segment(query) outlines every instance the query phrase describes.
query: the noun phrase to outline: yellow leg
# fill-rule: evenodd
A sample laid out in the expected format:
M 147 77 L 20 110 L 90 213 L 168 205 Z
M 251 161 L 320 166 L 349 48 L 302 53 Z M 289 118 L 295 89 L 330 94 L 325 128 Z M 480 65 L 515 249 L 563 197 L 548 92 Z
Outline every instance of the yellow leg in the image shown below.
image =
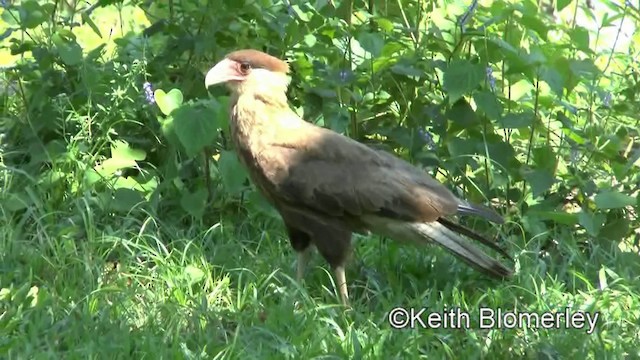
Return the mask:
M 349 307 L 349 300 L 347 284 L 344 266 L 338 266 L 334 268 L 334 272 L 336 283 L 340 296 L 342 302 L 345 306 Z

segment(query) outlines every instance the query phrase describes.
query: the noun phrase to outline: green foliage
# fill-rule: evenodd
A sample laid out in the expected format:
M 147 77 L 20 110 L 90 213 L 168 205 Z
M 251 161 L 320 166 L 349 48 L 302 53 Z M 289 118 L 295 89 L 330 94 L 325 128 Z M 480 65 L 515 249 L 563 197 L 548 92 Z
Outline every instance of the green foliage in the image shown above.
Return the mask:
M 0 307 L 0 353 L 9 357 L 94 357 L 106 347 L 111 355 L 141 357 L 160 348 L 164 357 L 311 357 L 330 352 L 337 357 L 457 357 L 462 348 L 469 357 L 637 357 L 640 292 L 638 260 L 640 137 L 639 32 L 628 31 L 632 38 L 609 32 L 621 21 L 638 26 L 638 7 L 606 0 L 591 8 L 583 1 L 484 1 L 473 7 L 462 1 L 304 1 L 250 0 L 92 1 L 12 1 L 1 10 L 0 141 Z M 289 95 L 293 107 L 307 120 L 392 152 L 427 170 L 472 202 L 491 202 L 508 220 L 498 233 L 516 259 L 517 276 L 508 283 L 475 286 L 483 280 L 440 253 L 363 240 L 357 249 L 366 269 L 348 276 L 356 282 L 354 314 L 346 315 L 321 304 L 334 302 L 327 290 L 310 290 L 329 280 L 319 269 L 306 283 L 307 293 L 289 281 L 287 243 L 277 218 L 249 182 L 228 140 L 228 93 L 223 87 L 204 89 L 204 73 L 230 50 L 251 47 L 291 60 L 292 80 Z M 594 336 L 568 331 L 535 331 L 396 332 L 384 321 L 385 312 L 400 304 L 441 309 L 452 304 L 470 309 L 486 306 L 541 312 L 568 306 L 601 311 L 605 318 Z M 460 219 L 479 230 L 489 232 L 488 225 Z M 43 339 L 30 345 L 25 339 Z

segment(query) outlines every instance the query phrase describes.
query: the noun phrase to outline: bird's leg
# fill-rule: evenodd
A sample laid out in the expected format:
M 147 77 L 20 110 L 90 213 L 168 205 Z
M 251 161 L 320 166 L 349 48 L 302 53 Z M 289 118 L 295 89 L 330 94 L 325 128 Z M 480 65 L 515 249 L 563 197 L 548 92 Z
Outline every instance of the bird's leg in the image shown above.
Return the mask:
M 334 274 L 338 291 L 340 295 L 341 300 L 343 304 L 348 307 L 349 305 L 349 301 L 348 290 L 344 265 L 334 266 Z
M 306 267 L 310 257 L 311 243 L 311 239 L 309 235 L 305 232 L 289 224 L 285 223 L 286 228 L 289 238 L 291 244 L 293 248 L 297 254 L 297 269 L 296 278 L 299 283 L 303 278 Z
M 311 246 L 307 247 L 301 251 L 297 251 L 297 267 L 296 278 L 299 283 L 303 280 L 305 271 L 310 258 L 311 252 Z

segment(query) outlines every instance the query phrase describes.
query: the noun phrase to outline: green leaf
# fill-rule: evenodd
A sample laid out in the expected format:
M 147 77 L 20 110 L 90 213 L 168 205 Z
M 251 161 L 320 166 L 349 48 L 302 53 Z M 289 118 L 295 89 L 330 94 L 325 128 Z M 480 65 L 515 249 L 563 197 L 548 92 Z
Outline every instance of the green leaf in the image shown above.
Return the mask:
M 181 145 L 180 139 L 178 137 L 175 130 L 174 121 L 173 117 L 170 116 L 165 119 L 157 119 L 160 123 L 161 127 L 161 131 L 170 144 L 179 148 Z
M 458 100 L 464 95 L 475 89 L 485 77 L 485 70 L 483 66 L 478 64 L 473 64 L 467 60 L 456 60 L 451 62 L 444 73 L 443 88 L 448 94 L 450 104 L 454 104 Z
M 172 111 L 173 111 L 182 105 L 183 101 L 183 95 L 179 89 L 173 89 L 166 93 L 161 89 L 157 89 L 154 93 L 154 97 L 157 104 L 159 108 L 164 115 L 170 115 Z
M 524 174 L 524 178 L 530 183 L 534 199 L 548 190 L 554 184 L 555 180 L 554 174 L 547 170 L 543 169 L 535 169 L 537 170 L 530 171 Z
M 560 12 L 562 10 L 570 4 L 571 4 L 572 0 L 557 0 L 556 3 L 556 7 L 557 7 L 556 11 Z
M 145 200 L 140 192 L 132 189 L 126 188 L 119 188 L 114 191 L 113 198 L 110 208 L 115 211 L 128 212 L 135 207 Z
M 468 102 L 464 99 L 460 99 L 448 110 L 446 114 L 447 118 L 463 127 L 470 127 L 475 124 L 479 122 L 478 116 L 473 110 Z
M 40 25 L 45 22 L 48 18 L 50 11 L 47 11 L 47 8 L 40 5 L 37 1 L 31 0 L 25 2 L 21 5 L 19 13 L 20 15 L 20 24 L 23 29 L 32 29 Z
M 534 117 L 534 114 L 531 112 L 525 112 L 521 113 L 510 113 L 506 115 L 499 120 L 500 128 L 526 128 L 532 126 Z
M 588 234 L 594 237 L 598 236 L 599 233 L 606 220 L 606 216 L 600 213 L 596 214 L 590 213 L 583 210 L 579 213 L 578 217 L 580 225 L 586 230 Z
M 187 192 L 182 194 L 182 196 L 180 200 L 180 204 L 182 208 L 195 218 L 201 218 L 204 212 L 207 200 L 207 190 L 204 188 L 198 188 L 195 192 L 191 193 Z
M 95 170 L 102 176 L 108 177 L 112 175 L 117 171 L 121 169 L 135 167 L 136 165 L 136 161 L 144 160 L 146 157 L 146 153 L 142 150 L 132 149 L 126 142 L 118 140 L 113 143 L 111 147 L 111 157 L 95 167 Z
M 5 22 L 5 26 L 8 25 L 20 25 L 19 23 L 20 15 L 18 10 L 7 8 L 8 9 L 3 9 L 1 16 L 0 14 L 0 19 L 1 19 Z
M 557 162 L 557 155 L 554 151 L 554 148 L 547 146 L 541 146 L 535 148 L 532 150 L 533 160 L 539 168 L 543 168 L 548 170 L 552 172 L 556 168 Z
M 312 47 L 316 44 L 317 40 L 316 36 L 315 36 L 312 34 L 306 34 L 303 39 L 304 43 L 309 47 Z
M 547 66 L 543 66 L 540 76 L 542 80 L 546 82 L 554 93 L 560 97 L 563 97 L 564 80 L 563 76 L 555 69 Z
M 247 174 L 245 169 L 238 159 L 237 155 L 231 151 L 222 151 L 218 160 L 218 169 L 222 179 L 223 184 L 229 194 L 235 195 L 244 189 L 245 185 L 244 184 L 247 178 Z
M 586 52 L 591 52 L 590 47 L 589 34 L 588 30 L 580 26 L 576 26 L 576 27 L 570 30 L 569 34 L 572 41 L 576 48 Z
M 0 203 L 0 209 L 11 212 L 14 211 L 18 211 L 26 208 L 32 205 L 33 202 L 25 191 L 16 194 L 14 193 L 7 193 Z
M 96 34 L 101 38 L 102 38 L 102 34 L 101 34 L 100 30 L 95 23 L 87 13 L 83 11 L 81 14 L 81 17 L 83 24 L 88 24 L 89 26 L 94 32 Z
M 195 284 L 201 281 L 205 278 L 205 272 L 199 268 L 192 265 L 187 265 L 184 269 L 184 276 L 187 280 L 190 286 L 191 285 Z
M 188 156 L 192 157 L 199 153 L 205 146 L 212 144 L 218 135 L 219 123 L 218 112 L 211 103 L 202 101 L 190 104 L 185 104 L 172 112 L 173 123 L 173 127 L 178 138 L 185 149 Z
M 633 197 L 613 190 L 609 190 L 600 193 L 596 195 L 594 199 L 596 207 L 599 209 L 609 209 L 622 208 L 627 206 L 631 206 L 636 204 L 636 199 Z
M 506 169 L 512 168 L 512 164 L 515 159 L 515 151 L 512 145 L 506 142 L 501 139 L 499 142 L 491 142 L 487 141 L 486 146 L 486 150 L 488 151 L 488 155 L 491 159 L 499 164 Z M 477 152 L 485 154 L 485 146 L 480 139 L 477 139 L 475 143 L 477 147 Z
M 424 75 L 424 71 L 413 66 L 409 65 L 404 65 L 399 63 L 392 66 L 391 69 L 392 72 L 397 74 L 402 75 L 413 77 L 420 77 Z
M 300 20 L 304 22 L 308 22 L 312 19 L 313 13 L 309 11 L 303 11 L 300 7 L 299 5 L 295 4 L 290 6 L 291 10 L 295 13 Z
M 537 13 L 530 15 L 526 14 L 520 19 L 520 23 L 527 28 L 535 31 L 543 40 L 547 40 L 547 34 L 549 30 L 547 25 L 542 21 L 540 15 Z
M 361 33 L 358 39 L 361 47 L 372 55 L 372 57 L 377 57 L 381 55 L 382 49 L 384 45 L 384 41 L 382 37 L 379 33 Z
M 482 112 L 490 119 L 496 120 L 500 119 L 503 110 L 502 105 L 499 101 L 495 94 L 489 91 L 483 90 L 483 91 L 475 93 L 473 97 L 478 108 Z
M 117 158 L 125 160 L 135 160 L 140 161 L 146 159 L 146 153 L 144 150 L 134 149 L 129 146 L 125 141 L 117 140 L 112 144 L 111 149 L 112 158 Z
M 62 61 L 67 65 L 73 66 L 79 64 L 83 58 L 82 49 L 75 39 L 75 36 L 66 34 L 61 30 L 54 34 L 51 39 L 55 46 Z
M 629 234 L 630 230 L 630 221 L 625 218 L 615 218 L 607 223 L 600 231 L 600 237 L 616 241 L 622 239 Z
M 580 78 L 584 77 L 590 79 L 594 78 L 601 74 L 601 70 L 594 64 L 593 60 L 589 59 L 577 60 L 573 59 L 569 61 L 569 67 L 573 74 Z

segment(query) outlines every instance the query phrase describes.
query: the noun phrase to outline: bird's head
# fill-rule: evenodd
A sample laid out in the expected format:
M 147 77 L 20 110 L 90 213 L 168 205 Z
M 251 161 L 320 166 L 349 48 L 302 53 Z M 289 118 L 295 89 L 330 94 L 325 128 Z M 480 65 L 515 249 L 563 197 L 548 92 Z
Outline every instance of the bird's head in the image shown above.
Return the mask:
M 288 75 L 289 67 L 287 63 L 277 58 L 257 50 L 247 49 L 234 51 L 230 53 L 207 72 L 205 80 L 205 87 L 209 87 L 213 85 L 224 83 L 233 91 L 240 94 L 250 89 L 254 92 L 274 93 L 275 91 L 285 93 L 290 80 Z

